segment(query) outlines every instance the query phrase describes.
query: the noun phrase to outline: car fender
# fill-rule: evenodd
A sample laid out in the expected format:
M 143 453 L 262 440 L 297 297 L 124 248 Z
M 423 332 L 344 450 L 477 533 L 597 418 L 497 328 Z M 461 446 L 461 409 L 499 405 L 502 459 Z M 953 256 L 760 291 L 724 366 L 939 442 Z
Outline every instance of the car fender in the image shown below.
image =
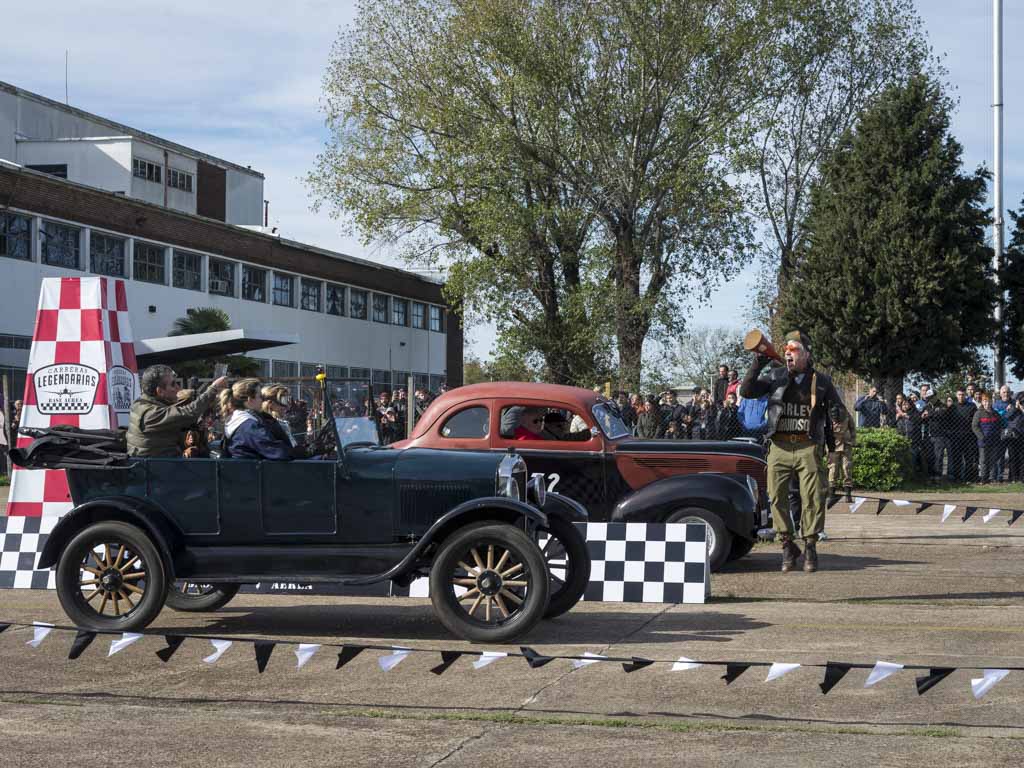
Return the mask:
M 744 482 L 731 476 L 713 473 L 702 473 L 669 477 L 644 486 L 621 499 L 612 512 L 611 522 L 661 522 L 674 511 L 682 507 L 693 506 L 704 508 L 720 517 L 728 530 L 748 540 L 755 536 L 757 520 L 756 513 L 756 503 Z
M 584 523 L 589 521 L 589 513 L 583 505 L 571 498 L 555 492 L 546 492 L 545 497 L 545 502 L 542 508 L 543 512 L 550 517 L 562 518 L 572 523 Z
M 40 569 L 54 567 L 65 547 L 76 534 L 92 523 L 115 520 L 135 525 L 145 531 L 154 541 L 168 570 L 168 579 L 173 581 L 173 552 L 179 548 L 183 539 L 182 534 L 160 509 L 144 500 L 133 497 L 110 497 L 88 501 L 62 516 L 47 538 L 36 567 Z
M 535 529 L 547 527 L 548 516 L 540 510 L 526 503 L 507 497 L 482 497 L 463 502 L 440 517 L 425 533 L 402 560 L 385 573 L 349 582 L 355 585 L 389 579 L 401 582 L 403 577 L 413 570 L 431 545 L 441 541 L 454 531 L 476 522 L 497 521 L 514 524 L 523 522 L 526 527 Z

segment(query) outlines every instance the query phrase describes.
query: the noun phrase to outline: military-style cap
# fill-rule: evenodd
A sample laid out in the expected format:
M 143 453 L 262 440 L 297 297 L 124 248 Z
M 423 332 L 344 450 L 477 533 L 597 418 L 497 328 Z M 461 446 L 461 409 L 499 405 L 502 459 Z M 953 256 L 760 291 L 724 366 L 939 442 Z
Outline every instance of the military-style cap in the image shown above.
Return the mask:
M 785 342 L 798 342 L 803 346 L 805 350 L 810 351 L 811 346 L 809 337 L 799 330 L 788 333 L 784 338 Z

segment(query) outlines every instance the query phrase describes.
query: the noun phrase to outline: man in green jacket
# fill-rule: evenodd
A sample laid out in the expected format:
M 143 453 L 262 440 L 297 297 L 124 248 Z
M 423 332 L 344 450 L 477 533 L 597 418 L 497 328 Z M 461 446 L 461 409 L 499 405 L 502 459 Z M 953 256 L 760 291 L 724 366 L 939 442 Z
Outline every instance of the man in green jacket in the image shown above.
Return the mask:
M 142 396 L 132 404 L 127 439 L 128 452 L 130 456 L 149 457 L 180 457 L 182 453 L 181 442 L 184 430 L 196 421 L 215 401 L 218 392 L 227 386 L 227 377 L 219 377 L 200 395 L 192 401 L 182 405 L 177 404 L 177 394 L 180 389 L 175 372 L 167 366 L 155 365 L 146 369 L 141 378 Z

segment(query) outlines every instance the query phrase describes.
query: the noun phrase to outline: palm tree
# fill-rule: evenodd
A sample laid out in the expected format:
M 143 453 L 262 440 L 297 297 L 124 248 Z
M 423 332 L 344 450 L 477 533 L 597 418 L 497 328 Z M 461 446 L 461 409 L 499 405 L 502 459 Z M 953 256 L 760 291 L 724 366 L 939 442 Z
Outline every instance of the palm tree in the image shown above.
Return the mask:
M 219 308 L 207 307 L 205 308 L 188 308 L 185 316 L 175 320 L 168 336 L 180 336 L 231 330 L 231 323 L 228 314 Z M 211 378 L 216 364 L 227 364 L 229 373 L 240 376 L 251 375 L 259 370 L 259 362 L 241 355 L 196 359 L 178 364 L 177 371 L 184 381 L 190 377 Z

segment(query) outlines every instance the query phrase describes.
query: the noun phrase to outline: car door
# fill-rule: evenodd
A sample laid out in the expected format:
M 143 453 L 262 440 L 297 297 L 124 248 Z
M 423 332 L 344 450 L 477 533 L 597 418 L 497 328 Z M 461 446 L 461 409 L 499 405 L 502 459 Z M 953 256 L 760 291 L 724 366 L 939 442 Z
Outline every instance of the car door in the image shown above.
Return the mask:
M 504 398 L 493 402 L 491 449 L 504 451 L 512 448 L 523 456 L 530 474 L 543 473 L 547 489 L 570 497 L 584 505 L 594 519 L 606 519 L 610 509 L 606 491 L 605 447 L 603 437 L 591 414 L 559 401 Z M 587 432 L 586 440 L 552 439 L 529 440 L 515 439 L 509 429 L 509 415 L 515 408 L 538 409 L 553 412 L 563 411 L 581 418 Z

